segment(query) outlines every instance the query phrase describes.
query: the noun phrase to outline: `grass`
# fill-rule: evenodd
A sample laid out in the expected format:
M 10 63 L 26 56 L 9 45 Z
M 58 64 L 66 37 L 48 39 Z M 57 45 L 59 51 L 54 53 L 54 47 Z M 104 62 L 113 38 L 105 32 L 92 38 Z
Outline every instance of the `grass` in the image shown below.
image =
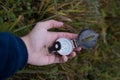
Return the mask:
M 99 38 L 98 43 L 94 49 L 88 50 L 83 50 L 80 52 L 78 52 L 77 56 L 66 63 L 60 64 L 56 64 L 45 66 L 39 67 L 28 65 L 23 69 L 16 73 L 15 75 L 8 79 L 9 80 L 61 80 L 120 80 L 120 28 L 120 1 L 118 0 L 35 0 L 5 0 L 1 0 L 0 3 L 0 30 L 1 32 L 5 31 L 10 32 L 16 35 L 21 36 L 22 36 L 30 32 L 30 31 L 35 24 L 36 22 L 41 21 L 52 19 L 54 19 L 65 22 L 67 24 L 69 24 L 67 29 L 55 29 L 55 31 L 59 31 L 60 30 L 70 32 L 77 33 L 82 29 L 86 28 L 90 28 L 94 30 L 100 34 Z

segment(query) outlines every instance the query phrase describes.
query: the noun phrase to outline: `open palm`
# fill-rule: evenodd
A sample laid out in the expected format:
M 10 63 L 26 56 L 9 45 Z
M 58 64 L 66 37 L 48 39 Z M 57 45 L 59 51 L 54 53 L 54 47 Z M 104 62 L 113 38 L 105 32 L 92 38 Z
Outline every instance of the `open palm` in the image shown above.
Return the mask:
M 27 35 L 23 37 L 22 38 L 26 45 L 28 50 L 28 63 L 34 65 L 46 65 L 54 63 L 59 63 L 66 62 L 68 59 L 68 57 L 73 57 L 77 54 L 73 51 L 69 56 L 60 56 L 49 53 L 48 48 L 49 47 L 54 43 L 56 39 L 63 37 L 71 39 L 76 38 L 77 35 L 76 34 L 61 32 L 52 32 L 48 31 L 48 29 L 53 28 L 58 28 L 63 26 L 63 24 L 64 23 L 53 20 L 48 20 L 50 21 L 40 22 L 36 24 L 36 25 L 31 32 Z

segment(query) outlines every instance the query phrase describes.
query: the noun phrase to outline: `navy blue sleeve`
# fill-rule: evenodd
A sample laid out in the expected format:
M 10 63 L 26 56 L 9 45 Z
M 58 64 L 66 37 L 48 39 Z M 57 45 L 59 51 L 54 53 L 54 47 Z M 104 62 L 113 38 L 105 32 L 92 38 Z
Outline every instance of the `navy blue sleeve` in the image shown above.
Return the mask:
M 0 80 L 4 80 L 15 73 L 17 71 L 23 67 L 24 67 L 27 62 L 28 56 L 27 49 L 23 41 L 18 37 L 14 36 L 9 33 L 5 32 L 1 32 L 3 33 L 0 33 Z

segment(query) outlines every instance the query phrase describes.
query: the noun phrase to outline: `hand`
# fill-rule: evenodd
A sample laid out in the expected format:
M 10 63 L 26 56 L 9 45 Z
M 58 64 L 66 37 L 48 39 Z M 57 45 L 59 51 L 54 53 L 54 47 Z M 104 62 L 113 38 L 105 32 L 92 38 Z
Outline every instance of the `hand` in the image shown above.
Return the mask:
M 63 26 L 63 24 L 64 23 L 53 20 L 48 20 L 50 21 L 40 22 L 36 24 L 36 25 L 31 32 L 27 35 L 21 38 L 25 43 L 28 51 L 28 63 L 34 65 L 38 65 L 38 66 L 42 65 L 46 65 L 55 63 L 59 63 L 66 62 L 68 59 L 68 57 L 75 57 L 76 53 L 74 51 L 68 56 L 59 56 L 49 53 L 48 48 L 49 47 L 56 41 L 56 39 L 63 37 L 71 39 L 76 38 L 77 36 L 76 34 L 61 32 L 52 32 L 48 31 L 48 29 L 53 28 L 58 28 Z M 80 50 L 80 49 L 81 48 L 77 49 Z

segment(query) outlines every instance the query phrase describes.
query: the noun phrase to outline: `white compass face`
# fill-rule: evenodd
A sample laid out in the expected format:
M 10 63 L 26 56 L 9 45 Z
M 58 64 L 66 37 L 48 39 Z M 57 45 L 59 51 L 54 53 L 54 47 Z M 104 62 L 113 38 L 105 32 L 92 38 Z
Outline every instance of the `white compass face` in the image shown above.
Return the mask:
M 61 49 L 57 51 L 60 55 L 69 55 L 72 51 L 73 49 L 72 44 L 70 40 L 66 38 L 60 38 L 56 41 L 60 42 L 61 48 Z M 56 45 L 56 47 L 57 47 L 57 46 Z

